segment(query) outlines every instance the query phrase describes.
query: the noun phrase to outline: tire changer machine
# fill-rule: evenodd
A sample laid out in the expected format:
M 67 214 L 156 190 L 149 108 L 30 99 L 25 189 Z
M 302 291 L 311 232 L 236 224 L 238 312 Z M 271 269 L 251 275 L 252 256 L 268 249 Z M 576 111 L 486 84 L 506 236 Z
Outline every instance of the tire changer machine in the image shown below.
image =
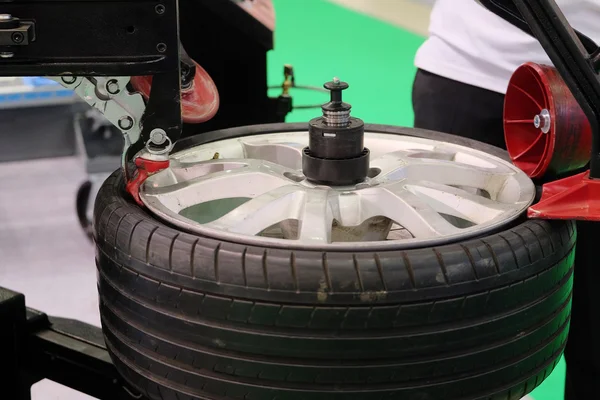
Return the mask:
M 136 199 L 140 185 L 148 175 L 168 165 L 168 155 L 178 139 L 194 128 L 188 124 L 195 98 L 207 95 L 204 85 L 194 86 L 197 81 L 193 64 L 180 45 L 178 0 L 80 0 L 58 1 L 22 0 L 2 3 L 0 11 L 14 17 L 0 20 L 0 76 L 47 76 L 72 89 L 120 130 L 126 139 L 121 163 L 128 176 L 127 191 Z M 600 49 L 593 41 L 572 29 L 553 0 L 478 0 L 483 6 L 538 39 L 554 63 L 555 68 L 526 64 L 517 70 L 511 80 L 505 103 L 505 131 L 508 150 L 514 163 L 535 179 L 544 182 L 540 200 L 529 209 L 528 218 L 565 219 L 600 221 L 600 77 Z M 30 387 L 39 380 L 48 379 L 101 399 L 141 399 L 116 372 L 105 346 L 101 329 L 73 320 L 50 318 L 44 313 L 27 308 L 23 294 L 0 288 L 0 354 L 6 367 L 2 377 L 3 397 L 12 400 L 30 399 Z

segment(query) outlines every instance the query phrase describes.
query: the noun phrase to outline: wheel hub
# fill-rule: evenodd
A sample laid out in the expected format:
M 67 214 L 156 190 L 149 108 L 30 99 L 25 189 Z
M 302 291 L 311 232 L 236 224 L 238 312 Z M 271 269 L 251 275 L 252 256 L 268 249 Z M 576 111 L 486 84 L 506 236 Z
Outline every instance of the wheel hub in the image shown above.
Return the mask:
M 368 174 L 369 168 L 369 150 L 364 147 L 364 124 L 362 120 L 350 116 L 351 105 L 342 101 L 342 91 L 350 86 L 336 78 L 332 81 L 325 83 L 324 87 L 331 92 L 331 101 L 322 106 L 322 116 L 311 120 L 309 124 L 309 145 L 303 150 L 302 159 L 302 167 L 304 175 L 310 180 L 319 183 L 334 186 L 349 185 L 364 181 Z

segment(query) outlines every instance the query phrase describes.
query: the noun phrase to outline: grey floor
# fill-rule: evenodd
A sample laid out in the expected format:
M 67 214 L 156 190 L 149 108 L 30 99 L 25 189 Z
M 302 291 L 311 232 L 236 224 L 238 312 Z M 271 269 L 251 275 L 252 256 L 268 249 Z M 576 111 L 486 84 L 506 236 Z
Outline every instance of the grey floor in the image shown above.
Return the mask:
M 83 166 L 78 158 L 65 158 L 0 164 L 0 286 L 7 287 L 25 294 L 28 306 L 42 310 L 52 315 L 74 318 L 99 326 L 99 320 L 93 247 L 83 234 L 76 219 L 75 208 L 75 194 L 78 187 L 85 178 Z M 32 399 L 37 400 L 82 400 L 91 398 L 48 381 L 42 381 L 32 387 Z

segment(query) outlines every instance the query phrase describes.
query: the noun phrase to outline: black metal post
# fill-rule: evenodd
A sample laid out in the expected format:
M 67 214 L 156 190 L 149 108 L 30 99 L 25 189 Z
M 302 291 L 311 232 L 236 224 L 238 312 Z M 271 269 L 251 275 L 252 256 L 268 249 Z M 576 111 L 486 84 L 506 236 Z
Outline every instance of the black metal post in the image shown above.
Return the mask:
M 0 398 L 14 400 L 31 400 L 30 391 L 32 385 L 43 379 L 48 379 L 102 400 L 146 400 L 143 396 L 128 385 L 119 374 L 112 362 L 104 342 L 101 328 L 73 320 L 60 318 L 49 318 L 43 313 L 26 308 L 24 295 L 0 287 L 0 353 L 3 366 L 0 378 Z
M 24 374 L 24 361 L 21 356 L 23 348 L 26 329 L 25 328 L 26 318 L 25 299 L 23 295 L 9 290 L 0 288 L 0 353 L 3 366 L 2 371 L 4 372 L 0 376 L 0 394 L 2 398 L 17 400 L 30 400 L 30 385 L 26 380 Z

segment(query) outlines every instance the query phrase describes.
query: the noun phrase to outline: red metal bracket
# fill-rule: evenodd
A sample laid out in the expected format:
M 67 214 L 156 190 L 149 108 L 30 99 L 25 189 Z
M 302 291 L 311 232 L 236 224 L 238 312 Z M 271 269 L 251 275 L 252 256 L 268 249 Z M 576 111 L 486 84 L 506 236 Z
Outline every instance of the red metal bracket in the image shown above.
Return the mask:
M 137 175 L 126 184 L 126 190 L 140 206 L 144 205 L 139 195 L 140 187 L 149 176 L 169 167 L 169 160 L 165 160 L 159 161 L 146 159 L 141 157 L 135 159 L 135 164 L 137 168 Z
M 587 221 L 600 221 L 600 180 L 589 178 L 589 171 L 548 183 L 543 185 L 542 197 L 540 201 L 528 209 L 528 217 L 534 219 L 586 220 Z

